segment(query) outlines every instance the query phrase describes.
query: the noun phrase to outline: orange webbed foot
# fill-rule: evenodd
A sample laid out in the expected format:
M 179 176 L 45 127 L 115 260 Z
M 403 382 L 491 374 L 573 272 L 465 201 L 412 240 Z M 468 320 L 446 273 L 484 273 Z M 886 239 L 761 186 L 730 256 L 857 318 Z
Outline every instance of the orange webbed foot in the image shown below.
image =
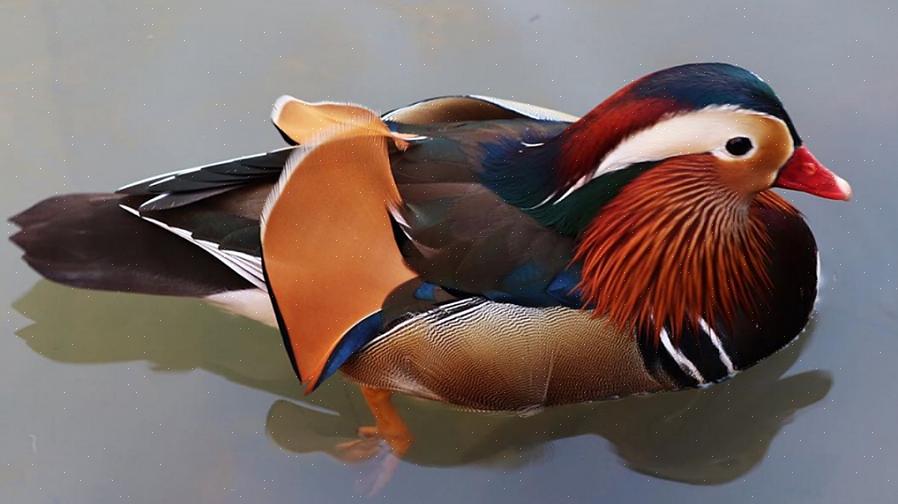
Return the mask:
M 364 435 L 360 433 L 358 439 L 342 442 L 335 446 L 336 451 L 335 456 L 345 463 L 355 463 L 360 462 L 374 458 L 380 453 L 384 451 L 383 440 L 376 436 Z
M 392 393 L 386 390 L 369 388 L 362 386 L 362 393 L 375 419 L 375 426 L 363 426 L 358 429 L 358 439 L 341 443 L 336 446 L 337 456 L 340 460 L 350 463 L 369 461 L 374 465 L 370 470 L 366 470 L 359 484 L 365 494 L 370 495 L 378 493 L 390 481 L 398 466 L 400 458 L 405 455 L 413 443 L 413 436 L 391 402 Z

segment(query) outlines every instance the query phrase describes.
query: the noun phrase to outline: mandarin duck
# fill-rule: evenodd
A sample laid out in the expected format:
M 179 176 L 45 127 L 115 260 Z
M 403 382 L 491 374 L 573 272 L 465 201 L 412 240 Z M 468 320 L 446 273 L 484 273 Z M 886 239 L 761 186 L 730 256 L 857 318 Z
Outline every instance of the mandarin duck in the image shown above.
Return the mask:
M 394 392 L 451 403 L 468 409 L 528 412 L 548 406 L 708 385 L 730 377 L 789 344 L 807 325 L 816 296 L 819 264 L 814 236 L 798 211 L 771 188 L 793 189 L 829 199 L 848 200 L 851 187 L 812 156 L 772 88 L 754 73 L 726 63 L 687 64 L 659 71 L 626 85 L 582 117 L 503 99 L 472 95 L 431 98 L 379 115 L 359 105 L 327 102 L 309 103 L 287 96 L 277 99 L 271 117 L 288 147 L 147 178 L 112 192 L 51 197 L 11 219 L 22 229 L 13 237 L 29 265 L 53 281 L 88 288 L 198 297 L 279 328 L 295 371 L 309 392 L 339 369 L 360 385 L 378 424 L 367 432 L 384 437 L 399 455 L 409 448 L 411 437 L 389 400 Z

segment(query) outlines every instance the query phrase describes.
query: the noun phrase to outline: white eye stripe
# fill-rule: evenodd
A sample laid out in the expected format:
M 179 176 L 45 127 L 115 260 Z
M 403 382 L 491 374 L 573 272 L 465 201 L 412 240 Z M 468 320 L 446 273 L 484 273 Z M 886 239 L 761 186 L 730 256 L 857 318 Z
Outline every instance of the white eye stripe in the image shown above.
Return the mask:
M 638 132 L 624 140 L 604 158 L 597 169 L 593 178 L 625 167 L 638 162 L 657 161 L 675 156 L 705 152 L 711 152 L 718 148 L 723 148 L 729 139 L 739 136 L 745 136 L 753 140 L 753 149 L 755 143 L 751 130 L 758 127 L 750 118 L 760 116 L 773 119 L 785 125 L 781 120 L 769 115 L 732 106 L 714 106 L 695 111 L 676 115 Z
M 678 114 L 661 120 L 651 127 L 639 131 L 626 138 L 604 157 L 596 169 L 575 182 L 571 188 L 552 203 L 558 203 L 592 180 L 608 173 L 626 168 L 636 163 L 658 161 L 672 157 L 709 152 L 724 160 L 744 159 L 754 153 L 758 146 L 757 139 L 764 136 L 765 122 L 757 121 L 759 117 L 772 120 L 787 134 L 788 128 L 784 121 L 771 115 L 730 105 L 707 107 L 699 110 Z M 738 158 L 726 152 L 725 145 L 728 140 L 738 136 L 745 136 L 752 140 L 752 150 Z

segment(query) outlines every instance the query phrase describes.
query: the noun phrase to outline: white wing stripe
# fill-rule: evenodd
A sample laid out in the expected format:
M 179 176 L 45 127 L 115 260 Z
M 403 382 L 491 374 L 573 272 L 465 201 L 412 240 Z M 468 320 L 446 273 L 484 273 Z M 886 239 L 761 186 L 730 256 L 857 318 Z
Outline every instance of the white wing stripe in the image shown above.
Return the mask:
M 440 305 L 422 313 L 420 313 L 391 327 L 388 331 L 382 333 L 374 338 L 365 345 L 365 349 L 385 338 L 397 333 L 409 325 L 421 322 L 424 319 L 434 318 L 438 313 L 451 307 L 462 306 L 470 304 L 475 304 L 475 306 L 467 308 L 455 314 L 464 313 L 485 303 L 481 303 L 479 298 L 462 298 L 462 299 Z
M 721 341 L 716 333 L 702 317 L 699 321 L 702 329 L 707 335 L 718 351 L 720 359 L 723 364 L 726 368 L 729 376 L 735 374 L 736 370 L 729 356 L 726 352 Z
M 246 280 L 261 290 L 267 290 L 261 265 L 261 259 L 242 252 L 220 249 L 218 244 L 210 241 L 194 238 L 192 233 L 184 229 L 171 226 L 159 220 L 144 216 L 138 211 L 125 205 L 118 205 L 124 210 L 144 220 L 160 227 L 198 246 L 220 261 Z
M 664 347 L 681 369 L 684 372 L 696 380 L 700 385 L 706 383 L 703 377 L 693 363 L 678 349 L 674 347 L 671 341 L 667 330 L 662 328 L 660 333 L 660 337 Z
M 393 110 L 382 116 L 383 121 L 389 121 L 404 113 L 411 111 L 419 107 L 425 107 L 432 103 L 443 99 L 460 98 L 465 98 L 482 101 L 513 112 L 532 119 L 541 120 L 565 122 L 576 122 L 580 118 L 576 116 L 547 108 L 510 100 L 481 95 L 462 95 L 460 96 L 446 96 L 422 100 L 400 108 Z M 526 145 L 529 147 L 534 145 Z
M 481 95 L 466 95 L 470 98 L 476 99 L 488 102 L 505 109 L 513 111 L 536 120 L 545 120 L 565 122 L 577 122 L 580 118 L 576 116 L 547 108 L 510 100 Z
M 192 173 L 210 167 L 263 156 L 278 152 L 284 151 L 297 148 L 295 146 L 290 146 L 273 150 L 234 158 L 215 162 L 203 165 L 174 171 L 156 175 L 130 183 L 121 187 L 116 191 L 122 191 L 142 184 L 151 183 L 161 183 L 163 179 L 170 179 L 177 176 Z

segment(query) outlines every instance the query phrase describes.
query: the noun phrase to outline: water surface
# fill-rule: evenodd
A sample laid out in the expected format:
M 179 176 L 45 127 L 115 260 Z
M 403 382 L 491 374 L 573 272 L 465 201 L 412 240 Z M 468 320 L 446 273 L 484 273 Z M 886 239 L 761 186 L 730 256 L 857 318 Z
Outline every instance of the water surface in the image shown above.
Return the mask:
M 62 192 L 108 190 L 148 175 L 277 147 L 281 142 L 267 120 L 270 103 L 283 92 L 307 99 L 353 101 L 384 110 L 428 96 L 458 93 L 492 94 L 582 114 L 631 78 L 665 66 L 694 61 L 729 61 L 753 69 L 774 86 L 815 155 L 852 183 L 857 199 L 846 205 L 788 193 L 812 225 L 823 257 L 823 288 L 816 318 L 798 343 L 723 385 L 700 390 L 553 409 L 532 417 L 475 414 L 405 397 L 397 402 L 419 441 L 374 500 L 397 503 L 484 502 L 708 501 L 745 502 L 893 502 L 898 491 L 898 403 L 893 364 L 898 351 L 898 276 L 896 262 L 898 79 L 898 9 L 890 2 L 728 2 L 459 1 L 411 2 L 180 2 L 14 1 L 0 5 L 0 158 L 3 162 L 0 213 L 7 216 L 46 196 Z M 384 460 L 345 464 L 334 447 L 371 420 L 357 389 L 340 378 L 330 380 L 314 395 L 302 397 L 276 331 L 189 300 L 80 291 L 42 281 L 18 259 L 18 249 L 0 244 L 0 300 L 7 308 L 0 341 L 0 503 L 183 502 L 345 502 L 358 499 Z

